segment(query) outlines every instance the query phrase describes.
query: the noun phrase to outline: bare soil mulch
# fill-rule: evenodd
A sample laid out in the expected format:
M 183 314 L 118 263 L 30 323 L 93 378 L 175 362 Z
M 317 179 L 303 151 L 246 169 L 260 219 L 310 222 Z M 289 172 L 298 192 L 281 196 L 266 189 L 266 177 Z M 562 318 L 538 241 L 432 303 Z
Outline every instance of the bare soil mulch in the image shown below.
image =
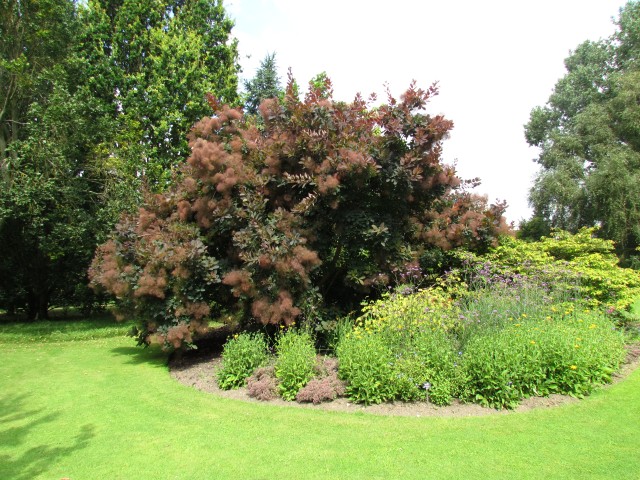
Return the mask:
M 578 402 L 579 400 L 569 396 L 553 394 L 547 397 L 533 397 L 522 400 L 519 406 L 512 410 L 499 410 L 483 407 L 479 405 L 463 403 L 456 400 L 449 406 L 441 407 L 425 402 L 406 403 L 401 401 L 367 406 L 352 403 L 346 398 L 339 398 L 330 402 L 318 404 L 290 402 L 279 399 L 266 402 L 257 400 L 248 396 L 246 387 L 229 391 L 221 390 L 216 384 L 215 373 L 221 364 L 220 349 L 214 349 L 195 355 L 191 355 L 178 359 L 171 359 L 169 363 L 170 373 L 173 378 L 183 384 L 217 396 L 254 403 L 265 403 L 296 408 L 306 408 L 314 410 L 349 412 L 364 412 L 379 415 L 425 417 L 464 417 L 508 414 L 558 406 Z M 640 365 L 640 345 L 629 347 L 626 361 L 614 376 L 612 384 L 621 381 Z M 601 387 L 606 389 L 609 385 Z

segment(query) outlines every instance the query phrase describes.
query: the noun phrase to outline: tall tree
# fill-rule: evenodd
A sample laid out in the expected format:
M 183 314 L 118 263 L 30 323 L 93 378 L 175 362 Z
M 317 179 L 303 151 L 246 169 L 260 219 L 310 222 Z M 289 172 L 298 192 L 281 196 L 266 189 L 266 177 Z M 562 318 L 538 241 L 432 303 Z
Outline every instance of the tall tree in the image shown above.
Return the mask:
M 124 210 L 130 210 L 140 199 L 141 182 L 162 189 L 171 177 L 171 171 L 188 152 L 185 136 L 195 121 L 210 110 L 205 98 L 208 92 L 229 100 L 236 98 L 237 46 L 227 38 L 232 25 L 219 1 L 183 0 L 172 2 L 153 0 L 93 0 L 78 4 L 71 0 L 0 0 L 0 76 L 2 144 L 0 174 L 0 308 L 24 308 L 30 318 L 46 317 L 50 303 L 76 303 L 86 298 L 86 272 L 94 250 Z
M 86 18 L 94 23 L 89 43 L 103 45 L 103 58 L 97 58 L 99 65 L 110 64 L 110 93 L 119 113 L 117 131 L 110 144 L 105 146 L 104 152 L 112 161 L 131 173 L 130 178 L 144 179 L 151 189 L 160 190 L 166 187 L 176 166 L 182 162 L 189 152 L 186 134 L 195 122 L 210 111 L 205 96 L 212 93 L 222 101 L 234 104 L 237 100 L 237 74 L 239 70 L 237 48 L 237 41 L 229 39 L 233 23 L 227 16 L 220 0 L 125 0 L 118 2 L 107 0 L 92 0 L 87 5 Z
M 49 88 L 41 83 L 41 73 L 67 56 L 69 51 L 69 40 L 74 34 L 75 9 L 72 0 L 0 0 L 0 168 L 5 172 L 11 157 L 15 159 L 15 152 L 11 153 L 10 144 L 24 138 L 23 128 L 27 120 L 27 112 L 32 101 L 47 95 Z
M 638 107 L 640 71 L 640 2 L 629 2 L 620 12 L 616 32 L 604 41 L 582 43 L 565 61 L 567 73 L 556 85 L 546 105 L 532 110 L 530 120 L 525 127 L 525 135 L 529 144 L 541 148 L 537 160 L 541 169 L 530 192 L 530 202 L 534 209 L 534 221 L 574 232 L 585 226 L 600 226 L 599 234 L 616 242 L 617 252 L 625 263 L 633 262 L 640 240 L 640 111 Z
M 81 30 L 73 2 L 45 1 L 6 2 L 2 11 L 2 67 L 0 73 L 4 80 L 2 94 L 3 161 L 0 182 L 0 249 L 3 253 L 0 259 L 0 306 L 11 309 L 25 307 L 30 318 L 46 317 L 50 299 L 77 298 L 86 282 L 85 269 L 96 241 L 95 217 L 97 200 L 92 194 L 97 186 L 90 161 L 91 145 L 99 139 L 98 130 L 109 131 L 102 121 L 104 112 L 87 87 L 82 85 L 82 61 L 76 55 L 76 46 L 68 40 L 77 36 Z

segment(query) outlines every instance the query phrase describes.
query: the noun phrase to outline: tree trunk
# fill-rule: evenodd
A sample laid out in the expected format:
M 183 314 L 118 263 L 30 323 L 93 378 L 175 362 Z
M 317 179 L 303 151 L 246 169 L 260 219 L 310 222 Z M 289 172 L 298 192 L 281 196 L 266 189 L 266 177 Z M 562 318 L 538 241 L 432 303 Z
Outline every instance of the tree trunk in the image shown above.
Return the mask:
M 45 319 L 49 318 L 48 313 L 50 297 L 49 280 L 49 269 L 48 260 L 39 250 L 35 255 L 32 266 L 29 273 L 30 277 L 27 302 L 27 307 L 28 319 L 32 321 Z
M 29 290 L 27 308 L 27 316 L 29 321 L 34 321 L 46 319 L 49 319 L 48 311 L 49 307 L 49 295 L 45 288 L 45 290 L 37 293 L 32 290 Z

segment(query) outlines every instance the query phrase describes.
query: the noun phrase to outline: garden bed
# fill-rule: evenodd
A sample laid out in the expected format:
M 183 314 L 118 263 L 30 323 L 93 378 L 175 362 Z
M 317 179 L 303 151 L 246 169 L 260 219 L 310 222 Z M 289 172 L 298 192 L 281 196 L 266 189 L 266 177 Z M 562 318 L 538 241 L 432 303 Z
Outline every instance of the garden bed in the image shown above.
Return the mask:
M 441 407 L 425 402 L 396 402 L 365 406 L 351 402 L 346 398 L 339 398 L 333 401 L 319 404 L 301 403 L 279 399 L 266 402 L 257 400 L 249 396 L 246 388 L 231 390 L 222 390 L 217 385 L 215 374 L 221 363 L 220 354 L 209 354 L 199 356 L 188 356 L 181 359 L 173 359 L 169 365 L 171 376 L 182 384 L 221 397 L 250 402 L 319 410 L 347 412 L 363 412 L 381 415 L 425 417 L 460 417 L 509 414 L 513 412 L 525 412 L 533 409 L 554 407 L 580 401 L 570 396 L 554 394 L 547 397 L 532 397 L 522 400 L 519 406 L 511 410 L 499 410 L 461 402 L 455 399 L 451 405 Z M 612 384 L 621 381 L 640 365 L 640 345 L 629 346 L 626 361 L 612 378 Z

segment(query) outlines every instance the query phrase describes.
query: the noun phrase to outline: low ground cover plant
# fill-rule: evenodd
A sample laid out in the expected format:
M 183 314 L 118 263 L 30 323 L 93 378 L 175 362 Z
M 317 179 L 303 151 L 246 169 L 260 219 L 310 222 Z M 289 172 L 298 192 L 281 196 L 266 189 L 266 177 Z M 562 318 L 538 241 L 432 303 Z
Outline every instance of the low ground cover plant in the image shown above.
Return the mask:
M 303 388 L 299 390 L 296 396 L 296 401 L 301 402 L 311 402 L 315 404 L 333 400 L 345 394 L 345 382 L 338 378 L 338 363 L 334 358 L 328 357 L 318 357 L 315 368 L 316 377 L 309 381 Z
M 275 375 L 275 370 L 273 366 L 268 366 L 259 368 L 247 379 L 248 394 L 250 397 L 265 401 L 272 400 L 278 398 L 278 384 Z

